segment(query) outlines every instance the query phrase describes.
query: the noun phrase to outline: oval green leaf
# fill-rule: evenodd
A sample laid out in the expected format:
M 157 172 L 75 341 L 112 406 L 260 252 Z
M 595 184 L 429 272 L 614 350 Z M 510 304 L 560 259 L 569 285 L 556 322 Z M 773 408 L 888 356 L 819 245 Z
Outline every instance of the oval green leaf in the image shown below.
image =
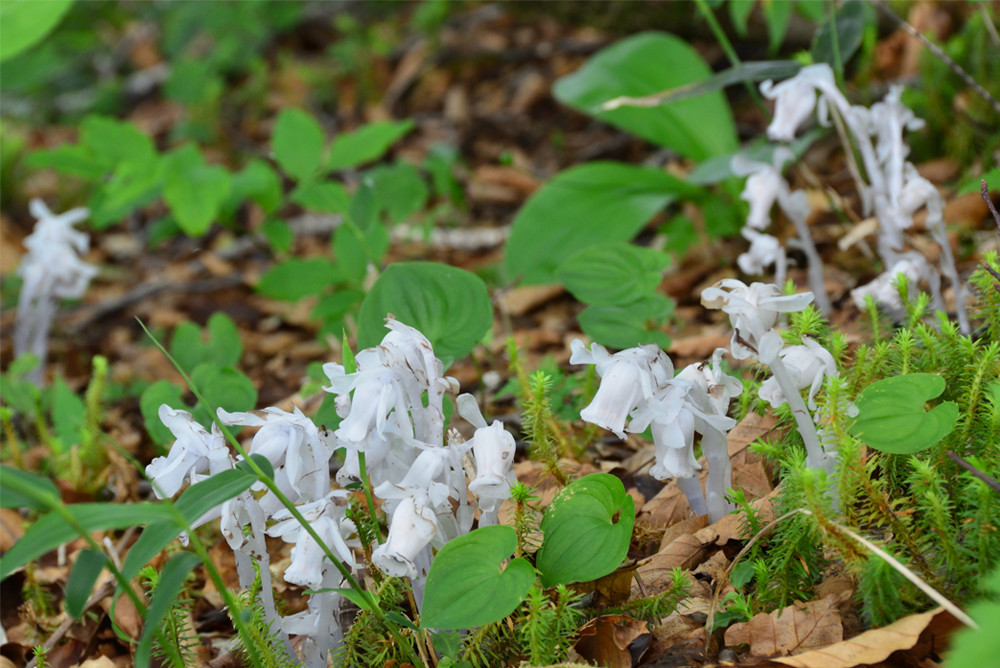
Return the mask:
M 521 277 L 524 284 L 541 284 L 557 282 L 556 272 L 562 263 L 580 250 L 593 246 L 632 239 L 651 218 L 676 199 L 678 195 L 689 191 L 687 184 L 658 169 L 611 162 L 593 162 L 568 169 L 558 174 L 531 197 L 517 214 L 505 250 L 505 264 L 509 277 Z
M 319 258 L 305 260 L 293 258 L 275 265 L 262 276 L 256 287 L 257 292 L 272 298 L 290 301 L 297 301 L 306 296 L 323 292 L 327 287 L 343 278 L 343 272 L 327 259 Z
M 86 602 L 92 591 L 95 583 L 107 560 L 104 554 L 91 549 L 84 549 L 78 553 L 66 585 L 65 599 L 66 612 L 75 619 L 79 620 L 84 611 Z
M 624 39 L 598 52 L 577 71 L 555 82 L 552 94 L 561 102 L 582 112 L 699 161 L 712 156 L 737 150 L 738 144 L 734 121 L 726 99 L 720 91 L 654 108 L 621 107 L 613 110 L 599 111 L 601 105 L 614 98 L 648 96 L 708 78 L 712 73 L 700 55 L 682 39 L 666 33 L 650 31 Z
M 883 379 L 866 388 L 859 396 L 855 403 L 858 409 L 858 417 L 849 432 L 876 450 L 893 454 L 914 454 L 932 446 L 952 431 L 959 412 L 956 404 L 949 401 L 943 402 L 929 411 L 925 410 L 925 403 L 939 396 L 945 389 L 945 380 L 936 374 L 917 373 Z
M 535 571 L 528 561 L 522 558 L 513 559 L 501 571 L 501 563 L 513 554 L 517 543 L 516 532 L 510 526 L 496 525 L 482 528 L 449 541 L 437 554 L 427 577 L 421 622 L 421 627 L 446 630 L 471 628 L 495 622 L 512 613 L 522 601 L 535 580 Z
M 385 319 L 390 313 L 400 322 L 420 330 L 430 341 L 438 358 L 446 362 L 466 356 L 492 326 L 493 314 L 485 283 L 475 275 L 459 268 L 432 262 L 411 262 L 390 265 L 379 277 L 362 304 L 358 324 L 358 346 L 365 348 L 378 345 L 388 331 L 385 327 Z
M 370 123 L 353 132 L 338 135 L 334 141 L 327 164 L 327 169 L 334 170 L 357 166 L 380 158 L 389 148 L 394 143 L 410 131 L 415 125 L 411 119 L 397 122 L 387 121 Z
M 3 39 L 0 45 L 0 63 L 22 52 L 41 40 L 55 28 L 72 5 L 74 0 L 51 0 L 47 2 L 40 2 L 36 0 L 5 0 L 0 7 L 0 25 L 2 25 Z
M 614 571 L 626 557 L 635 520 L 635 506 L 620 480 L 610 474 L 599 473 L 586 476 L 574 482 L 557 495 L 543 517 L 540 528 L 545 537 L 537 554 L 536 565 L 541 574 L 541 582 L 546 587 L 575 581 L 588 582 L 604 576 Z
M 284 172 L 299 181 L 306 180 L 316 172 L 320 164 L 325 144 L 325 134 L 317 122 L 310 114 L 298 109 L 285 109 L 279 114 L 271 139 L 271 145 L 276 160 Z
M 640 298 L 636 301 L 622 306 L 614 305 L 596 305 L 587 307 L 576 317 L 583 331 L 595 341 L 603 345 L 619 349 L 624 349 L 643 344 L 655 344 L 664 349 L 670 347 L 671 339 L 662 329 L 673 312 L 675 303 L 663 294 L 655 293 Z
M 663 253 L 649 248 L 640 247 L 624 242 L 613 242 L 602 245 L 592 246 L 576 253 L 564 262 L 556 272 L 556 276 L 579 301 L 594 305 L 620 305 L 633 302 L 656 290 L 662 281 L 661 270 L 669 264 L 669 257 Z

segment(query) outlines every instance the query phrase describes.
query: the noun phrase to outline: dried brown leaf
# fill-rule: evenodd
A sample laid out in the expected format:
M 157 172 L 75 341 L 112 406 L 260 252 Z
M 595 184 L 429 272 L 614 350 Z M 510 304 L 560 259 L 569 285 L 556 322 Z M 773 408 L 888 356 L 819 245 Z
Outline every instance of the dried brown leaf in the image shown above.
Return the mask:
M 791 605 L 781 610 L 756 615 L 748 622 L 734 624 L 725 633 L 726 646 L 749 645 L 751 655 L 758 657 L 771 657 L 799 653 L 840 642 L 843 638 L 842 620 L 838 607 L 840 597 L 830 596 L 824 599 Z M 842 597 L 848 597 L 850 593 L 843 593 Z
M 612 668 L 631 668 L 648 647 L 651 640 L 651 633 L 646 622 L 621 615 L 608 615 L 590 621 L 579 630 L 579 639 L 574 647 L 577 653 L 589 662 Z
M 778 663 L 798 668 L 853 668 L 857 666 L 881 663 L 896 651 L 908 651 L 914 665 L 926 658 L 934 648 L 940 650 L 945 644 L 945 638 L 955 629 L 962 625 L 943 607 L 924 613 L 905 617 L 884 628 L 871 630 L 848 640 L 791 657 L 773 659 Z

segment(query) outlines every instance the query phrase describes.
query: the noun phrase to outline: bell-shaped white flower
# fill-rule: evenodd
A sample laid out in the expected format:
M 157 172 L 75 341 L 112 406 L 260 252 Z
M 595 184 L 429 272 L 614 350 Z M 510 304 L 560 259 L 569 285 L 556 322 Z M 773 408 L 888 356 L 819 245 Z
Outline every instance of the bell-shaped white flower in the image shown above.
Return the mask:
M 828 117 L 827 101 L 822 95 L 817 103 L 817 89 L 824 91 L 831 87 L 835 88 L 833 70 L 827 64 L 817 64 L 802 68 L 795 76 L 776 85 L 770 80 L 764 81 L 759 88 L 765 98 L 776 100 L 774 117 L 767 129 L 768 136 L 771 140 L 789 142 L 793 140 L 797 131 L 817 107 L 820 124 L 826 124 Z
M 728 351 L 724 348 L 717 348 L 713 353 L 710 364 L 706 362 L 689 365 L 676 376 L 676 380 L 682 380 L 687 381 L 699 387 L 705 394 L 708 404 L 706 410 L 714 415 L 725 416 L 728 412 L 730 401 L 741 394 L 743 385 L 741 380 L 725 373 L 721 364 L 722 357 Z
M 781 172 L 785 164 L 794 158 L 794 154 L 785 147 L 776 147 L 772 155 L 772 164 L 750 160 L 741 154 L 734 155 L 729 166 L 735 175 L 748 177 L 740 197 L 750 205 L 750 210 L 746 224 L 754 229 L 761 230 L 769 226 L 771 222 L 770 211 L 776 201 L 788 194 L 789 187 Z
M 323 498 L 331 488 L 328 463 L 333 452 L 321 438 L 316 425 L 296 407 L 291 413 L 272 407 L 263 410 L 244 413 L 229 413 L 220 408 L 218 412 L 220 421 L 227 425 L 261 426 L 260 430 L 254 435 L 248 455 L 259 454 L 267 458 L 274 468 L 277 477 L 279 471 L 286 477 L 293 494 L 292 500 L 310 502 Z
M 373 551 L 372 560 L 375 566 L 390 576 L 415 578 L 420 575 L 414 561 L 419 553 L 429 545 L 438 528 L 432 504 L 425 494 L 418 494 L 403 498 L 393 513 L 387 540 Z
M 625 420 L 629 414 L 643 403 L 651 401 L 655 389 L 664 387 L 673 376 L 673 367 L 669 357 L 655 345 L 650 344 L 624 350 L 611 356 L 604 347 L 594 343 L 589 350 L 580 340 L 574 340 L 571 345 L 572 353 L 570 364 L 595 364 L 597 373 L 602 379 L 598 390 L 593 400 L 581 413 L 581 418 L 615 433 L 620 438 L 625 439 Z
M 53 214 L 40 198 L 30 201 L 30 211 L 37 221 L 33 231 L 23 242 L 27 252 L 21 260 L 16 272 L 23 280 L 18 302 L 17 319 L 14 335 L 14 357 L 29 353 L 38 357 L 42 363 L 28 374 L 28 378 L 37 384 L 41 384 L 45 359 L 47 355 L 49 330 L 55 314 L 56 299 L 80 299 L 98 269 L 79 258 L 88 251 L 89 235 L 72 227 L 89 216 L 89 209 L 77 208 L 58 215 Z
M 495 420 L 492 425 L 488 425 L 481 413 L 478 404 L 471 394 L 461 394 L 457 399 L 457 412 L 476 429 L 472 442 L 472 449 L 476 464 L 476 477 L 469 485 L 469 489 L 478 497 L 480 509 L 486 513 L 494 512 L 503 500 L 510 498 L 510 488 L 517 480 L 513 469 L 515 449 L 514 437 L 504 430 L 503 425 L 499 420 Z
M 909 285 L 914 286 L 925 280 L 933 286 L 939 286 L 940 278 L 935 270 L 918 251 L 910 251 L 900 255 L 892 267 L 867 285 L 850 290 L 852 300 L 860 311 L 865 309 L 866 296 L 871 295 L 877 303 L 893 311 L 901 309 L 902 305 L 899 294 L 895 284 L 899 274 L 905 275 Z
M 186 411 L 173 409 L 164 403 L 158 410 L 158 417 L 176 438 L 170 449 L 168 456 L 155 458 L 146 468 L 146 476 L 151 479 L 154 492 L 158 498 L 170 498 L 179 491 L 186 479 L 196 482 L 193 476 L 210 472 L 214 473 L 231 468 L 231 457 L 222 435 L 214 424 L 211 435 Z
M 822 386 L 825 377 L 838 374 L 835 361 L 831 353 L 810 337 L 802 337 L 803 345 L 787 346 L 778 353 L 788 370 L 797 390 L 809 388 L 808 400 L 807 404 L 810 410 L 816 410 L 815 395 Z M 772 377 L 764 381 L 759 390 L 760 398 L 769 402 L 772 408 L 777 408 L 787 401 L 786 397 L 776 378 Z
M 296 543 L 291 553 L 291 562 L 284 575 L 285 582 L 309 588 L 318 588 L 323 580 L 324 560 L 325 554 L 322 548 L 289 511 L 285 509 L 274 514 L 273 518 L 278 522 L 267 530 L 268 535 L 282 538 L 287 542 Z M 335 490 L 328 493 L 325 498 L 299 507 L 299 511 L 327 546 L 345 562 L 355 568 L 361 567 L 354 562 L 353 555 L 345 538 L 357 530 L 345 516 L 349 491 Z
M 754 276 L 764 274 L 768 266 L 775 265 L 776 272 L 783 275 L 787 260 L 785 252 L 780 242 L 776 237 L 756 231 L 748 225 L 741 229 L 741 235 L 751 243 L 748 251 L 738 256 L 737 262 L 740 269 L 744 274 Z M 784 281 L 778 278 L 776 284 L 781 285 Z
M 898 197 L 904 182 L 904 166 L 910 150 L 903 138 L 904 130 L 916 131 L 925 126 L 924 121 L 916 117 L 912 110 L 903 105 L 901 101 L 903 85 L 891 85 L 888 93 L 881 102 L 872 105 L 867 117 L 869 130 L 876 138 L 875 153 L 885 175 L 885 180 L 890 198 L 895 201 Z
M 732 356 L 737 359 L 756 358 L 762 337 L 777 323 L 779 314 L 801 311 L 813 301 L 813 294 L 808 292 L 785 296 L 777 285 L 753 283 L 749 286 L 735 279 L 723 279 L 702 292 L 701 301 L 705 308 L 720 309 L 729 314 L 734 333 L 731 343 Z

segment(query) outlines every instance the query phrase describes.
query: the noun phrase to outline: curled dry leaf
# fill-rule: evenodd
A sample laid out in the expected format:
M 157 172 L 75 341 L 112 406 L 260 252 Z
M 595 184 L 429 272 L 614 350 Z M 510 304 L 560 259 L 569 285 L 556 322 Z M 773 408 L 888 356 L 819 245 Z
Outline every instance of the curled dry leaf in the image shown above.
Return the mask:
M 610 615 L 591 620 L 579 630 L 579 638 L 574 648 L 576 652 L 590 663 L 611 668 L 630 668 L 636 664 L 651 642 L 652 636 L 646 622 L 621 615 Z
M 880 663 L 887 660 L 894 652 L 905 652 L 907 656 L 899 658 L 906 665 L 919 665 L 933 653 L 939 652 L 945 645 L 947 636 L 961 625 L 951 614 L 941 607 L 925 613 L 907 616 L 886 627 L 868 631 L 848 640 L 791 657 L 773 659 L 778 663 L 798 668 L 853 668 L 864 665 Z
M 791 605 L 781 610 L 756 615 L 748 622 L 734 624 L 725 632 L 725 644 L 730 647 L 749 644 L 751 656 L 760 657 L 773 657 L 799 653 L 840 642 L 843 638 L 842 618 L 837 605 L 850 596 L 849 591 L 837 596 L 828 596 L 824 599 Z

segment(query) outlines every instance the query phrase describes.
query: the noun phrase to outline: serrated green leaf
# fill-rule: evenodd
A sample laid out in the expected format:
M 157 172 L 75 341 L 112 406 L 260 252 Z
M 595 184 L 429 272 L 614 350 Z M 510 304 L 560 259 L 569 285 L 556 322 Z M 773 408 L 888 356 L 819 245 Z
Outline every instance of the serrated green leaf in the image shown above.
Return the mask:
M 278 116 L 270 143 L 276 160 L 284 172 L 299 181 L 304 181 L 310 178 L 319 168 L 326 140 L 323 130 L 311 115 L 298 109 L 285 109 Z
M 493 314 L 485 283 L 475 275 L 459 268 L 432 262 L 393 263 L 381 274 L 364 300 L 358 318 L 358 346 L 364 348 L 378 345 L 388 331 L 385 327 L 385 318 L 391 313 L 400 322 L 420 330 L 430 341 L 438 358 L 444 361 L 462 358 L 471 351 L 492 325 Z
M 513 528 L 501 524 L 481 528 L 450 541 L 438 552 L 427 576 L 421 621 L 422 627 L 446 630 L 470 628 L 495 622 L 512 613 L 523 600 L 535 580 L 534 569 L 528 561 L 522 558 L 511 559 L 501 571 L 501 563 L 512 556 L 517 544 L 517 535 Z
M 593 246 L 632 239 L 650 219 L 682 194 L 690 192 L 690 187 L 661 170 L 612 162 L 592 162 L 562 171 L 533 195 L 516 215 L 505 251 L 506 273 L 512 277 L 521 277 L 525 284 L 557 283 L 556 271 L 563 262 L 578 251 Z
M 661 252 L 623 242 L 613 242 L 584 249 L 569 257 L 557 270 L 556 276 L 579 301 L 594 305 L 621 305 L 630 303 L 656 290 L 662 281 L 661 270 L 669 264 L 669 257 Z
M 276 218 L 270 218 L 261 225 L 261 231 L 273 249 L 282 253 L 286 253 L 290 250 L 295 239 L 294 232 L 289 224 L 284 221 Z
M 939 396 L 945 389 L 945 380 L 936 374 L 919 373 L 886 378 L 871 385 L 861 393 L 855 403 L 858 409 L 857 421 L 849 428 L 850 433 L 874 449 L 894 454 L 913 454 L 932 446 L 951 432 L 958 417 L 958 406 L 951 401 L 943 402 L 929 411 L 925 411 L 925 403 Z
M 422 210 L 426 205 L 429 195 L 429 188 L 415 167 L 406 163 L 394 163 L 396 164 L 376 167 L 366 173 L 374 183 L 374 193 L 380 209 L 385 211 L 392 223 L 400 223 Z
M 384 155 L 387 150 L 415 126 L 411 119 L 397 122 L 387 121 L 370 123 L 353 132 L 339 134 L 334 140 L 327 163 L 326 168 L 331 171 L 361 165 L 376 160 Z
M 544 537 L 536 558 L 536 565 L 541 574 L 541 582 L 545 587 L 577 581 L 588 582 L 613 572 L 621 563 L 627 554 L 635 519 L 634 502 L 619 479 L 605 472 L 585 476 L 572 483 L 556 496 L 544 515 L 539 528 Z

